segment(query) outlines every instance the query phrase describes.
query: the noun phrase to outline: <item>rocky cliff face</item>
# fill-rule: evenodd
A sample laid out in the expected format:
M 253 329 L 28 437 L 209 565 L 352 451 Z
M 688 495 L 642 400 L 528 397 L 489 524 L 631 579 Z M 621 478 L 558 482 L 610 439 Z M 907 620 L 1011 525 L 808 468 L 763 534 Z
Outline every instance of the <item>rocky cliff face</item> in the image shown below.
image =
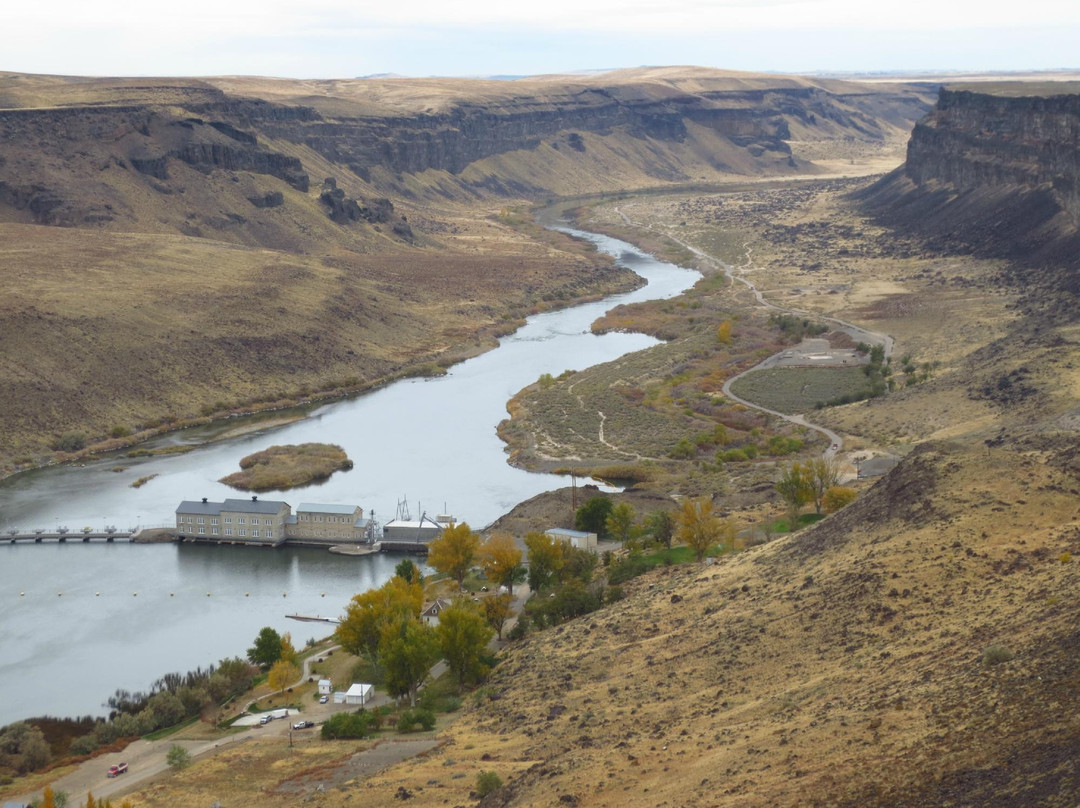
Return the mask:
M 747 146 L 756 142 L 787 154 L 791 149 L 782 141 L 790 135 L 781 111 L 791 111 L 792 104 L 781 104 L 776 97 L 749 99 L 746 94 L 735 93 L 721 102 L 690 94 L 666 100 L 622 98 L 601 89 L 540 99 L 525 96 L 493 108 L 464 103 L 447 113 L 327 119 L 308 109 L 290 117 L 273 108 L 220 105 L 206 110 L 222 116 L 243 115 L 269 137 L 304 144 L 331 160 L 348 165 L 363 176 L 379 165 L 393 172 L 417 173 L 429 170 L 443 170 L 455 174 L 478 160 L 515 150 L 536 148 L 543 140 L 552 140 L 576 131 L 606 135 L 620 129 L 631 137 L 681 143 L 688 137 L 687 122 L 697 123 Z
M 815 169 L 792 152 L 788 139 L 842 138 L 880 142 L 924 112 L 926 102 L 917 91 L 826 87 L 802 80 L 698 77 L 686 83 L 663 79 L 510 83 L 459 83 L 414 89 L 411 83 L 342 82 L 326 87 L 274 83 L 265 99 L 251 95 L 268 89 L 221 80 L 222 90 L 204 83 L 114 87 L 106 81 L 80 103 L 42 108 L 36 95 L 33 108 L 0 110 L 0 219 L 56 225 L 134 229 L 147 226 L 190 234 L 228 223 L 215 237 L 258 243 L 284 219 L 266 220 L 260 232 L 236 219 L 272 207 L 249 201 L 284 194 L 274 207 L 290 208 L 289 192 L 314 193 L 308 171 L 336 175 L 347 198 L 363 201 L 402 195 L 470 199 L 480 195 L 542 196 L 711 179 L 717 175 L 778 174 Z M 328 215 L 338 224 L 360 228 L 377 223 L 323 200 Z M 289 246 L 289 235 L 280 235 L 269 246 Z M 575 182 L 577 175 L 590 177 L 587 185 Z M 188 211 L 178 215 L 179 195 Z
M 913 128 L 905 165 L 873 187 L 862 197 L 868 208 L 882 221 L 924 234 L 943 247 L 1017 259 L 1027 263 L 1071 269 L 1061 279 L 1065 286 L 1076 289 L 1080 250 L 1080 94 L 1045 97 L 1017 97 L 943 89 L 936 108 Z

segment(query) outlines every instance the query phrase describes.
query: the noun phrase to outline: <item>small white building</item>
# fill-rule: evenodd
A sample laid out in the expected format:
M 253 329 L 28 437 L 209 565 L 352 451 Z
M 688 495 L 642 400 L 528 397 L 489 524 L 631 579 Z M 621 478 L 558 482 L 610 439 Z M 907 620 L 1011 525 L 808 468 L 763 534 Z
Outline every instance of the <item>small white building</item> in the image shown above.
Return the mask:
M 318 691 L 320 695 L 328 695 L 332 693 L 332 683 L 330 679 L 326 678 L 323 678 L 318 681 Z
M 456 521 L 452 515 L 440 514 L 433 519 L 424 513 L 419 520 L 394 519 L 386 523 L 383 527 L 383 541 L 390 543 L 401 543 L 410 542 L 418 544 L 426 544 L 439 537 L 445 528 L 454 526 Z
M 373 695 L 373 685 L 365 683 L 353 683 L 345 694 L 345 703 L 349 705 L 364 706 L 370 701 Z
M 424 623 L 433 627 L 438 625 L 439 619 L 439 613 L 452 605 L 452 601 L 442 598 L 437 598 L 429 604 L 424 607 L 420 616 Z
M 333 694 L 333 704 L 341 704 L 345 703 L 346 699 L 346 691 L 335 691 Z
M 545 531 L 545 534 L 568 543 L 574 548 L 587 550 L 591 552 L 596 552 L 598 537 L 596 533 L 560 528 L 553 528 Z

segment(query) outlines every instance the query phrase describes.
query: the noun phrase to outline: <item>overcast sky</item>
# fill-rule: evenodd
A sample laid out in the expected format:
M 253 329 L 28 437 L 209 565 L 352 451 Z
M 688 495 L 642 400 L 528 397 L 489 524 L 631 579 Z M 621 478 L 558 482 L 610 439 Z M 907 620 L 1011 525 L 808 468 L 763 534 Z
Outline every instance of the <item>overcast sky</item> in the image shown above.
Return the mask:
M 77 75 L 261 75 L 299 77 L 346 77 L 392 72 L 409 76 L 531 74 L 648 65 L 691 64 L 752 71 L 1024 70 L 1080 66 L 1080 0 L 656 0 L 400 0 L 187 0 L 167 5 L 126 0 L 41 0 L 7 4 L 0 16 L 4 33 L 0 70 Z

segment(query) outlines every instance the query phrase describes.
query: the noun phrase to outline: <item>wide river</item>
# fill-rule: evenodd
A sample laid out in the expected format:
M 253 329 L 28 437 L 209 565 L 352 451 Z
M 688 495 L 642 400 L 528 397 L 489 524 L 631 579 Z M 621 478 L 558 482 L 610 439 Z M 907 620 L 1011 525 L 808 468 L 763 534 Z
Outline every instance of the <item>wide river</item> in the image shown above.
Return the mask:
M 0 483 L 0 529 L 69 529 L 170 525 L 180 500 L 244 496 L 216 481 L 237 468 L 241 457 L 274 444 L 320 441 L 341 444 L 356 466 L 320 485 L 266 497 L 288 501 L 360 505 L 384 522 L 393 517 L 398 501 L 407 497 L 414 516 L 447 512 L 480 528 L 524 500 L 567 483 L 561 476 L 530 473 L 511 467 L 495 430 L 510 397 L 543 374 L 588 367 L 655 344 L 650 336 L 620 333 L 592 335 L 590 323 L 616 304 L 675 296 L 694 284 L 698 273 L 657 261 L 618 239 L 571 230 L 644 277 L 648 284 L 630 293 L 534 317 L 492 351 L 454 366 L 445 377 L 401 381 L 369 393 L 320 407 L 302 421 L 172 455 L 140 459 L 104 457 L 77 467 L 57 467 L 20 475 Z M 116 689 L 145 690 L 162 674 L 209 665 L 226 656 L 244 655 L 262 625 L 292 632 L 295 644 L 330 633 L 330 626 L 286 619 L 288 613 L 338 617 L 352 595 L 388 580 L 399 558 L 391 556 L 343 557 L 321 550 L 91 543 L 0 545 L 0 726 L 27 716 L 104 714 L 103 703 Z M 170 434 L 152 445 L 201 444 L 221 425 Z M 156 475 L 139 489 L 130 487 L 134 479 Z

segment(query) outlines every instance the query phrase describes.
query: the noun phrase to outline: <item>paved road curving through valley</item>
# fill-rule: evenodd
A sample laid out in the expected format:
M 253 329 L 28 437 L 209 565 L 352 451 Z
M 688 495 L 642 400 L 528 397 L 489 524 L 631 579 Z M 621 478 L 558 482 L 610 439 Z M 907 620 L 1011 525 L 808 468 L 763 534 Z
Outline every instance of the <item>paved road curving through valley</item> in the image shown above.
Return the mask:
M 615 211 L 628 226 L 639 227 L 661 234 L 681 245 L 699 258 L 719 268 L 732 283 L 741 282 L 753 295 L 760 306 L 781 313 L 821 319 L 832 324 L 859 342 L 883 346 L 886 360 L 891 356 L 895 340 L 887 334 L 876 332 L 838 318 L 781 306 L 768 301 L 754 283 L 736 272 L 736 268 L 671 234 L 646 225 L 635 225 L 623 211 L 616 206 Z M 819 433 L 827 439 L 829 447 L 822 453 L 825 458 L 833 458 L 843 446 L 843 438 L 837 433 L 821 425 L 808 421 L 803 414 L 786 414 L 742 398 L 730 391 L 732 384 L 747 374 L 775 365 L 782 351 L 767 358 L 753 367 L 728 379 L 722 386 L 722 393 L 732 400 L 751 408 L 780 418 Z M 746 244 L 747 255 L 749 264 L 750 246 Z

